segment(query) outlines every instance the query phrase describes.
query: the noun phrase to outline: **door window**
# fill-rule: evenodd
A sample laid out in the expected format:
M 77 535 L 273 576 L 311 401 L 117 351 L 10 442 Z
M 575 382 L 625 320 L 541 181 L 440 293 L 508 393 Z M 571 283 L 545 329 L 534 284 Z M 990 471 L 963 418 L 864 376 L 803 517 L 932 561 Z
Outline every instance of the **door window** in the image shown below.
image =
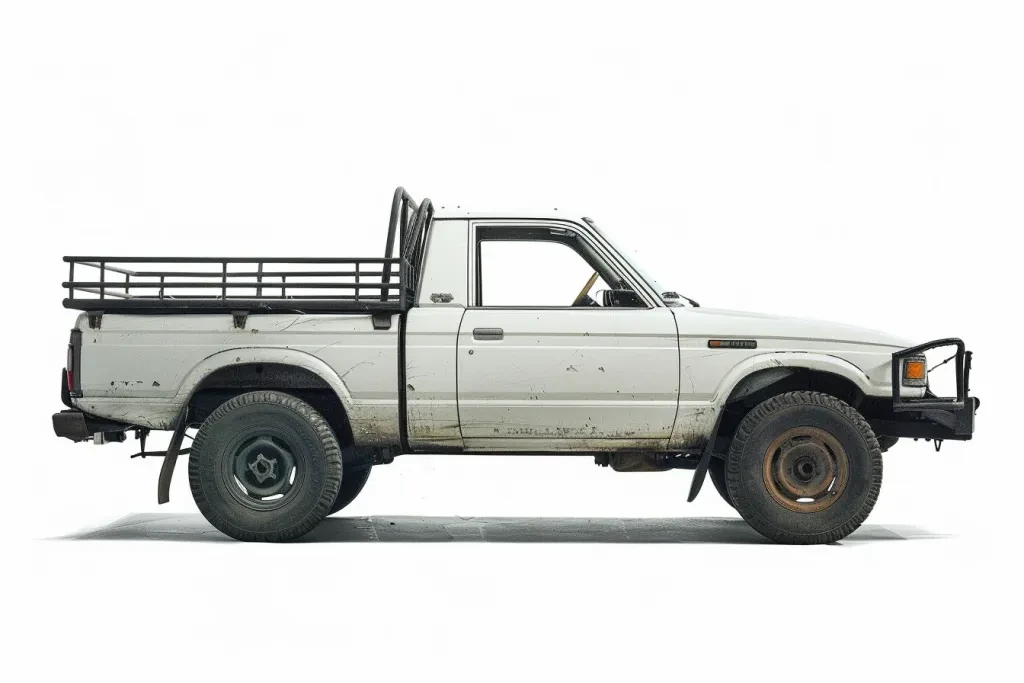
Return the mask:
M 479 242 L 478 272 L 480 281 L 478 305 L 492 307 L 548 307 L 601 306 L 602 291 L 611 289 L 605 281 L 579 253 L 562 242 L 537 240 L 514 240 L 486 239 Z

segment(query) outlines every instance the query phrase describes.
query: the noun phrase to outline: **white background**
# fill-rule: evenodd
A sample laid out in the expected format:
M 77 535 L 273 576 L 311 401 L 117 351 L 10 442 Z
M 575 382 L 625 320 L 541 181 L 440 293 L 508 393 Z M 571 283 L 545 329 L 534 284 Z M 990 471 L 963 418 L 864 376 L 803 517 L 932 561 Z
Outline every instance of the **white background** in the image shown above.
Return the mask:
M 1016 3 L 533 3 L 3 3 L 0 13 L 0 231 L 3 235 L 4 524 L 2 637 L 7 679 L 165 680 L 291 677 L 360 680 L 675 680 L 956 678 L 998 674 L 1015 659 L 1020 613 L 1020 255 L 1024 177 L 1024 22 Z M 518 528 L 540 532 L 542 543 L 321 543 L 263 546 L 223 542 L 198 519 L 180 466 L 169 506 L 154 503 L 159 460 L 127 460 L 136 443 L 97 448 L 54 439 L 50 426 L 72 313 L 61 308 L 62 254 L 211 255 L 378 255 L 382 250 L 390 193 L 398 183 L 441 204 L 486 209 L 578 209 L 639 248 L 639 256 L 665 283 L 706 305 L 838 320 L 923 339 L 962 335 L 976 354 L 973 390 L 984 402 L 970 443 L 901 444 L 886 456 L 883 493 L 865 531 L 837 545 L 801 548 L 730 542 L 713 518 L 737 519 L 709 485 L 696 503 L 685 504 L 689 473 L 617 474 L 583 459 L 411 456 L 377 470 L 346 516 L 527 518 Z M 550 530 L 560 517 L 662 518 L 693 543 L 560 543 Z M 122 516 L 179 513 L 190 534 L 154 534 L 154 540 L 102 540 Z

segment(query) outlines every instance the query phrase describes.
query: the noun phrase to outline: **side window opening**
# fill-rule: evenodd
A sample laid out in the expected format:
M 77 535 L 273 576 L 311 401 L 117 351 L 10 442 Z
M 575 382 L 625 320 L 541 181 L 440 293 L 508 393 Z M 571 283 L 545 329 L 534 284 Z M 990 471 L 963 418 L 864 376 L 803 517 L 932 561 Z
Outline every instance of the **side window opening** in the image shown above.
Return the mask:
M 612 289 L 604 280 L 574 249 L 559 241 L 484 239 L 479 242 L 478 257 L 479 296 L 477 305 L 488 306 L 566 307 L 577 306 L 600 306 L 603 296 L 600 292 Z
M 570 228 L 556 227 L 483 225 L 476 228 L 474 248 L 476 260 L 475 281 L 476 306 L 489 307 L 541 307 L 545 308 L 600 307 L 646 308 L 647 304 L 635 293 L 612 263 L 606 260 L 585 237 Z

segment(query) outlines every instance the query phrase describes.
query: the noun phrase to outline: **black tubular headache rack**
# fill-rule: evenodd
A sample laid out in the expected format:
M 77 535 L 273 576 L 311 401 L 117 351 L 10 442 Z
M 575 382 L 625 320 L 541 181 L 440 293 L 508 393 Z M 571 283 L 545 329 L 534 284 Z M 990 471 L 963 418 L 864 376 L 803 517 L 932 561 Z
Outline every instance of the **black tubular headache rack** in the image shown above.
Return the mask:
M 384 258 L 270 258 L 65 256 L 63 260 L 69 264 L 68 280 L 62 286 L 69 292 L 63 303 L 66 308 L 95 312 L 167 313 L 262 312 L 405 312 L 414 303 L 420 263 L 433 210 L 429 198 L 417 205 L 401 186 L 394 194 Z M 397 233 L 400 255 L 392 257 Z M 75 280 L 76 266 L 80 278 L 87 269 L 91 277 Z M 164 269 L 147 269 L 145 264 L 160 264 Z

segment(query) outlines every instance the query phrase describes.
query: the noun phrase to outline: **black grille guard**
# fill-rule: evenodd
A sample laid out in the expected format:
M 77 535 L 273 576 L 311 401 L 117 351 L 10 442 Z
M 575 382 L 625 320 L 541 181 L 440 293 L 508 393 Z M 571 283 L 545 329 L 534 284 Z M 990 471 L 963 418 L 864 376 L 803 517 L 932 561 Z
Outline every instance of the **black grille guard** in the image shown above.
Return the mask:
M 908 416 L 895 422 L 878 422 L 878 426 L 883 428 L 882 433 L 890 433 L 894 435 L 941 439 L 945 438 L 960 439 L 970 439 L 974 430 L 974 415 L 980 404 L 980 399 L 969 396 L 969 387 L 972 353 L 966 349 L 964 342 L 958 338 L 944 338 L 892 353 L 892 384 L 893 398 L 892 409 L 894 414 L 915 412 L 917 416 Z M 946 346 L 955 346 L 956 397 L 942 397 L 933 395 L 927 387 L 924 397 L 905 397 L 901 394 L 903 361 L 909 357 L 922 354 L 927 351 Z M 909 418 L 911 423 L 903 422 Z
M 926 410 L 936 410 L 955 411 L 962 410 L 971 403 L 968 395 L 972 353 L 966 350 L 964 342 L 958 338 L 944 338 L 892 353 L 892 362 L 893 411 Z M 956 397 L 939 397 L 932 395 L 916 398 L 903 398 L 901 394 L 903 361 L 910 356 L 919 355 L 927 351 L 946 346 L 955 346 L 957 350 L 955 359 L 956 385 Z

